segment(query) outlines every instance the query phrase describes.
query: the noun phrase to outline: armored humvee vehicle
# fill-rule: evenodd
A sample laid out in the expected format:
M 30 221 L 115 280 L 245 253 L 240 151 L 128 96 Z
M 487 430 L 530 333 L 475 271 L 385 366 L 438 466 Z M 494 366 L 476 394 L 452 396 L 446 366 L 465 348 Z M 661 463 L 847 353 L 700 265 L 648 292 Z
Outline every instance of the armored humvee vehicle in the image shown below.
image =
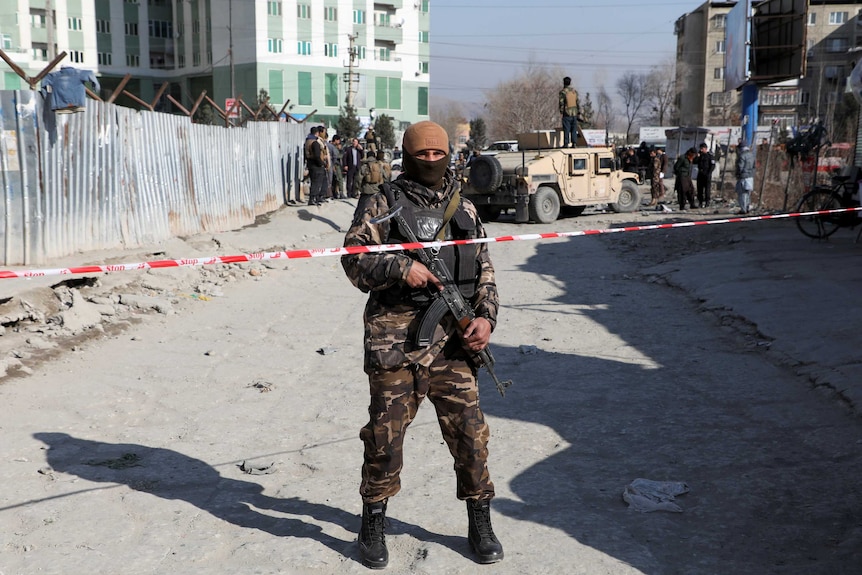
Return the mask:
M 493 156 L 477 156 L 465 171 L 462 195 L 474 202 L 483 221 L 495 221 L 503 210 L 515 208 L 515 222 L 551 223 L 556 220 L 562 211 L 575 215 L 582 213 L 587 206 L 608 203 L 615 212 L 630 212 L 640 208 L 641 196 L 637 183 L 639 174 L 626 172 L 618 168 L 613 149 L 609 147 L 588 147 L 562 148 L 557 146 L 561 133 L 540 132 L 518 135 L 518 151 L 502 151 Z

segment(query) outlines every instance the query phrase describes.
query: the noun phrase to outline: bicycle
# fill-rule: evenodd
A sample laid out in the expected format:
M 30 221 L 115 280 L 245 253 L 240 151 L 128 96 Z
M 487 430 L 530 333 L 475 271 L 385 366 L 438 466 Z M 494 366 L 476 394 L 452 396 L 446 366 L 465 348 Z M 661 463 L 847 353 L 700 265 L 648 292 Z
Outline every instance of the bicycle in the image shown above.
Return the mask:
M 796 208 L 796 213 L 818 212 L 860 207 L 856 190 L 857 182 L 848 176 L 833 176 L 832 181 L 832 186 L 817 186 L 803 196 Z M 816 239 L 826 239 L 842 227 L 854 228 L 862 222 L 862 217 L 858 211 L 830 214 L 814 214 L 796 217 L 796 222 L 799 229 L 804 235 Z M 861 229 L 856 239 L 857 243 L 862 235 Z

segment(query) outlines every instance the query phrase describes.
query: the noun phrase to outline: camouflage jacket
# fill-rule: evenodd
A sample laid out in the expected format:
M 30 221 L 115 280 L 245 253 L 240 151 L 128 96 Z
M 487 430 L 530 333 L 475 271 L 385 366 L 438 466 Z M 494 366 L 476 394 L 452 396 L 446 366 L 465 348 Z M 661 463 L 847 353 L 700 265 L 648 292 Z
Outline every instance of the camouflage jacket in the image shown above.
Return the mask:
M 364 314 L 365 332 L 365 370 L 390 369 L 413 363 L 428 366 L 452 336 L 457 333 L 457 327 L 451 314 L 447 314 L 436 330 L 430 346 L 419 349 L 414 342 L 423 310 L 410 301 L 393 304 L 383 302 L 379 295 L 383 290 L 404 283 L 416 256 L 404 251 L 360 254 L 342 256 L 342 266 L 353 285 L 369 295 Z M 370 220 L 387 212 L 389 207 L 385 194 L 380 192 L 361 196 L 350 228 L 345 237 L 344 246 L 377 245 L 386 243 L 393 220 L 371 225 Z M 486 317 L 494 330 L 498 311 L 498 298 L 494 270 L 488 253 L 487 244 L 477 244 L 477 264 L 476 292 L 470 302 L 477 316 Z M 390 184 L 418 206 L 436 208 L 447 205 L 458 184 L 451 171 L 447 171 L 445 184 L 439 192 L 430 190 L 401 176 Z M 477 237 L 485 237 L 485 233 L 472 202 L 462 199 L 463 208 L 477 224 Z
M 578 92 L 570 86 L 562 89 L 559 93 L 559 111 L 563 116 L 580 117 L 581 113 Z M 569 107 L 567 104 L 567 93 L 574 93 L 578 101 L 577 105 L 573 107 Z

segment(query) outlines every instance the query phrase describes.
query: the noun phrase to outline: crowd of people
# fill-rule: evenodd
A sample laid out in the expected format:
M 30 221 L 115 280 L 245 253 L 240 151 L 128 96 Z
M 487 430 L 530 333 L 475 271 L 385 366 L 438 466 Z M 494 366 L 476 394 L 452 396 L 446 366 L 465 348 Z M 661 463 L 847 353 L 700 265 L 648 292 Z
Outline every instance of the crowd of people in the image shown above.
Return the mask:
M 710 149 L 706 142 L 702 142 L 698 148 L 690 148 L 674 161 L 672 168 L 674 180 L 674 192 L 680 210 L 707 208 L 713 205 L 712 190 L 712 179 L 718 159 Z M 616 150 L 620 168 L 624 171 L 638 174 L 640 183 L 649 182 L 650 188 L 650 201 L 648 206 L 656 206 L 666 198 L 667 190 L 663 180 L 669 175 L 667 157 L 664 149 L 641 142 L 637 148 L 631 147 Z M 739 205 L 739 214 L 748 214 L 751 210 L 751 193 L 754 188 L 754 176 L 755 166 L 754 157 L 749 146 L 740 140 L 736 148 L 736 159 L 734 172 L 736 176 L 736 192 Z
M 364 148 L 358 138 L 352 138 L 345 148 L 345 139 L 338 133 L 329 138 L 327 129 L 322 126 L 312 126 L 306 138 L 304 148 L 305 168 L 310 187 L 307 205 L 319 205 L 334 199 L 357 198 L 363 193 L 373 193 L 379 183 L 391 180 L 391 167 L 383 150 L 378 149 L 377 140 L 372 128 L 367 129 Z

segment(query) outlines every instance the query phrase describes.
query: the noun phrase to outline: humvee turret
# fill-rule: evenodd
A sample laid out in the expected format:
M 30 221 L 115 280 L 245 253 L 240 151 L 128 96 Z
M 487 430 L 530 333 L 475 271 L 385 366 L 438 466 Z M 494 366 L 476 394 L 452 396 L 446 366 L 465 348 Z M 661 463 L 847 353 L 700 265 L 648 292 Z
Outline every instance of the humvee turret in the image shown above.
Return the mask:
M 518 152 L 502 151 L 493 156 L 477 156 L 465 171 L 462 194 L 474 203 L 484 221 L 495 221 L 503 210 L 515 208 L 515 222 L 551 223 L 556 220 L 562 211 L 579 216 L 588 205 L 607 204 L 616 212 L 630 212 L 640 208 L 641 196 L 638 186 L 638 174 L 620 171 L 612 147 L 557 148 L 560 134 L 551 131 L 518 135 Z

